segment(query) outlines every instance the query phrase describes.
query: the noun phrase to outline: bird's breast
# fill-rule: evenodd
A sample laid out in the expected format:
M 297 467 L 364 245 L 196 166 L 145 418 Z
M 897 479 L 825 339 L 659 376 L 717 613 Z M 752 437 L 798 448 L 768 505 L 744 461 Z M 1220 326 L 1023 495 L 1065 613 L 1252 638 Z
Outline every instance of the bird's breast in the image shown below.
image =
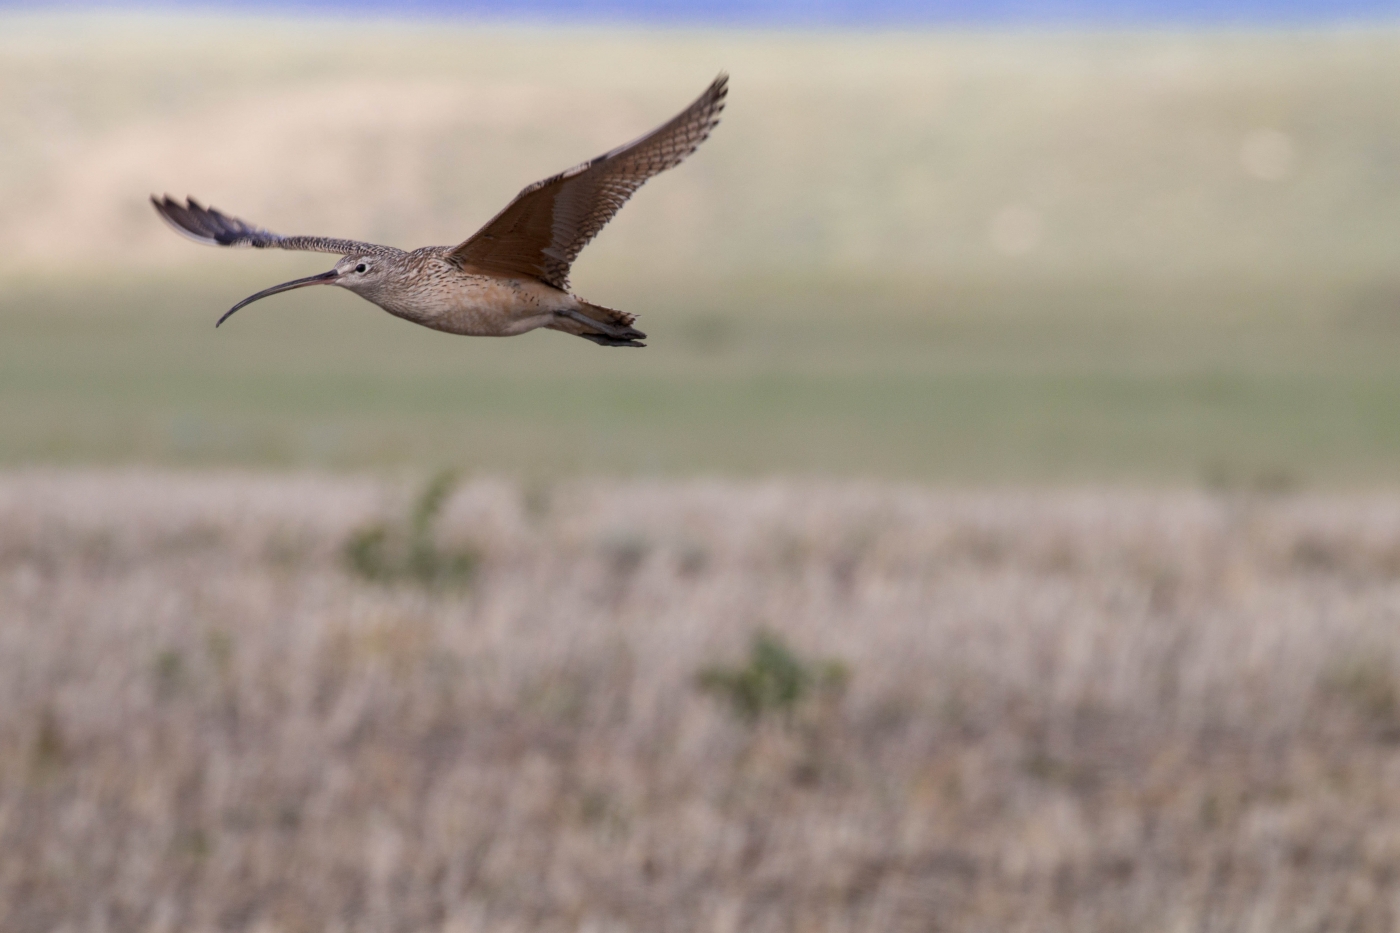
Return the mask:
M 394 315 L 437 330 L 460 335 L 483 336 L 513 336 L 544 325 L 552 319 L 554 312 L 571 307 L 576 302 L 569 294 L 539 282 L 464 273 L 451 269 L 420 277 L 397 288 L 387 288 L 366 297 Z

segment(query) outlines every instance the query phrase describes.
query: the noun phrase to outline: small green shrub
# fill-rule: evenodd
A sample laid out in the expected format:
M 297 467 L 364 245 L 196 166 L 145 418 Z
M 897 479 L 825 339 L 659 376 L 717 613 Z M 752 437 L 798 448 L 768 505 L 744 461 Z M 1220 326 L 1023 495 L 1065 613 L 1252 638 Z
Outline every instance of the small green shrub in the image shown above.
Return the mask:
M 1380 658 L 1360 656 L 1335 662 L 1325 673 L 1320 684 L 1325 692 L 1343 700 L 1373 729 L 1389 740 L 1400 740 L 1400 687 L 1389 664 Z
M 736 667 L 713 666 L 700 672 L 696 680 L 700 689 L 724 699 L 737 716 L 747 722 L 754 723 L 770 714 L 778 714 L 789 718 L 807 700 L 824 695 L 838 695 L 849 681 L 849 671 L 842 662 L 835 660 L 812 661 L 802 659 L 778 636 L 760 631 L 753 638 L 747 663 Z
M 169 699 L 178 691 L 184 680 L 184 661 L 181 653 L 173 649 L 165 649 L 158 652 L 153 661 L 152 670 L 156 696 L 161 700 Z
M 354 531 L 344 544 L 343 556 L 349 571 L 363 579 L 385 584 L 406 582 L 435 587 L 466 586 L 475 574 L 480 556 L 473 550 L 464 548 L 450 549 L 439 547 L 435 540 L 435 530 L 443 508 L 458 482 L 454 473 L 445 471 L 434 476 L 415 500 L 405 521 L 372 523 Z
M 58 718 L 51 708 L 45 707 L 40 713 L 37 733 L 34 739 L 31 763 L 31 769 L 36 777 L 45 778 L 53 776 L 64 767 L 69 758 L 69 750 Z
M 643 536 L 633 533 L 622 533 L 609 536 L 601 542 L 601 550 L 609 568 L 616 577 L 625 578 L 630 577 L 641 567 L 651 550 L 651 544 Z

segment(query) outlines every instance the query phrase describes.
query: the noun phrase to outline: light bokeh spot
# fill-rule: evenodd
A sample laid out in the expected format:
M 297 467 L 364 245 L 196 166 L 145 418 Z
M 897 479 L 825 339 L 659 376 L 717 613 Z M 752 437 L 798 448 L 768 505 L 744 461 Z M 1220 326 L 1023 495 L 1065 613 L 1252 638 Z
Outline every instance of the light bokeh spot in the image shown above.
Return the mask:
M 1034 251 L 1041 243 L 1043 222 L 1039 211 L 1025 204 L 1012 204 L 1004 207 L 994 214 L 989 225 L 989 239 L 996 250 L 1008 256 L 1020 256 Z
M 1239 160 L 1246 173 L 1255 178 L 1266 181 L 1280 181 L 1291 175 L 1295 169 L 1296 149 L 1292 137 L 1278 129 L 1265 128 L 1252 131 L 1246 136 L 1241 144 Z

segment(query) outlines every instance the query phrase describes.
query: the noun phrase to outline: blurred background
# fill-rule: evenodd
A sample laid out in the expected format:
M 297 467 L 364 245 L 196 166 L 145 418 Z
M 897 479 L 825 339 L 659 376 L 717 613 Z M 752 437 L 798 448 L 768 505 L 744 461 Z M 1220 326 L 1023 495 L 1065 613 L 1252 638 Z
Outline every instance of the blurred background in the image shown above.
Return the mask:
M 1400 921 L 1400 2 L 1359 0 L 993 0 L 989 2 L 484 2 L 0 3 L 0 930 L 10 933 L 483 933 L 542 931 L 1185 933 L 1391 933 Z M 685 164 L 648 182 L 573 267 L 580 295 L 640 315 L 647 350 L 606 350 L 553 331 L 502 340 L 455 338 L 404 323 L 343 291 L 309 288 L 258 303 L 215 332 L 216 317 L 253 291 L 330 267 L 329 255 L 208 249 L 174 235 L 150 209 L 149 194 L 189 195 L 279 233 L 336 235 L 410 247 L 461 242 L 526 185 L 632 139 L 682 109 L 723 69 L 733 76 L 724 122 Z
M 1386 4 L 909 4 L 584 6 L 541 2 L 502 12 L 484 4 L 350 4 L 98 5 L 55 13 L 9 4 L 0 41 L 0 462 L 370 468 L 453 464 L 473 471 L 658 475 L 794 473 L 942 481 L 1387 483 L 1400 477 L 1400 174 L 1400 40 Z M 410 247 L 463 240 L 525 185 L 644 132 L 684 105 L 722 68 L 734 75 L 724 126 L 684 168 L 651 181 L 579 259 L 573 280 L 580 295 L 640 314 L 652 341 L 644 354 L 603 353 L 549 332 L 509 341 L 452 339 L 405 325 L 347 294 L 311 290 L 279 298 L 214 333 L 216 316 L 251 291 L 323 268 L 327 257 L 204 250 L 171 234 L 146 203 L 149 193 L 190 194 L 278 232 L 338 235 Z

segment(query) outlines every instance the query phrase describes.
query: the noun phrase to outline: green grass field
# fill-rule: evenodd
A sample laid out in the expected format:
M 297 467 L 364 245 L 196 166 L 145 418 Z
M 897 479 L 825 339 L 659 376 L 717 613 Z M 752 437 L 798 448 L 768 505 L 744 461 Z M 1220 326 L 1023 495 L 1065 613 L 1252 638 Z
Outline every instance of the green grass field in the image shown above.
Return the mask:
M 227 275 L 210 286 L 175 280 L 8 293 L 0 345 L 0 451 L 11 465 L 37 461 L 332 466 L 447 465 L 548 476 L 570 472 L 832 472 L 926 479 L 1025 481 L 1377 482 L 1392 479 L 1400 468 L 1400 327 L 1339 305 L 1342 295 L 1323 290 L 1283 293 L 1281 285 L 1165 287 L 1146 295 L 1093 283 L 945 288 L 939 297 L 862 286 L 742 283 L 648 315 L 653 345 L 642 352 L 607 352 L 551 332 L 505 341 L 454 339 L 405 325 L 343 292 L 254 308 L 215 333 L 211 318 L 240 291 Z M 622 293 L 624 307 L 646 308 L 647 288 Z
M 1041 36 L 851 36 L 333 27 L 191 19 L 9 19 L 0 47 L 0 464 L 121 463 L 382 468 L 452 465 L 474 471 L 561 474 L 815 473 L 942 481 L 1370 485 L 1400 481 L 1400 33 Z M 461 239 L 526 183 L 627 139 L 673 112 L 723 66 L 734 74 L 727 121 L 688 165 L 649 184 L 579 261 L 574 286 L 594 301 L 640 313 L 652 345 L 644 351 L 608 351 L 550 332 L 502 342 L 454 338 L 407 326 L 345 293 L 300 292 L 252 307 L 216 333 L 212 321 L 234 301 L 264 286 L 325 267 L 329 257 L 214 252 L 170 235 L 143 204 L 149 191 L 190 192 L 276 230 L 358 236 L 408 246 Z

